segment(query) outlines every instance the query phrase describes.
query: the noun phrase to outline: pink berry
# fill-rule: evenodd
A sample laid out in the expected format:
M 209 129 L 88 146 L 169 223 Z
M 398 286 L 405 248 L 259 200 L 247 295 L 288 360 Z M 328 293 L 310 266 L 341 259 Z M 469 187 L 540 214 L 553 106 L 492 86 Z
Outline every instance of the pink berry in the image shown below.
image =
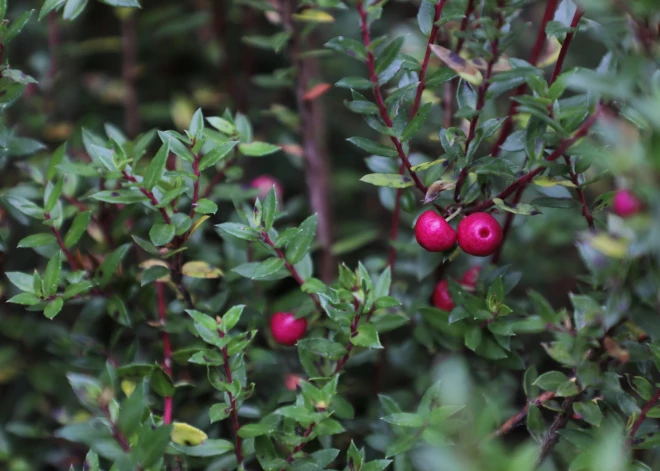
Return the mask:
M 271 330 L 274 340 L 278 343 L 285 345 L 294 345 L 304 336 L 307 326 L 307 321 L 303 318 L 296 319 L 293 313 L 278 312 L 273 315 L 270 321 Z
M 432 252 L 441 252 L 449 249 L 455 244 L 457 236 L 455 230 L 447 223 L 445 219 L 432 210 L 427 210 L 418 217 L 415 226 L 415 234 L 417 242 L 426 250 Z
M 460 281 L 461 284 L 465 286 L 470 288 L 474 288 L 478 281 L 479 275 L 481 270 L 481 266 L 476 266 L 467 270 L 463 275 Z
M 281 200 L 283 196 L 283 191 L 281 183 L 275 178 L 269 175 L 260 175 L 252 180 L 250 183 L 250 187 L 256 188 L 258 191 L 258 197 L 263 200 L 274 185 L 275 188 L 275 193 L 277 198 Z
M 501 244 L 503 236 L 501 227 L 495 218 L 486 213 L 480 212 L 469 215 L 458 224 L 458 241 L 459 245 L 463 251 L 469 254 L 477 256 L 487 256 L 495 252 Z
M 303 379 L 299 376 L 294 374 L 289 373 L 285 375 L 284 382 L 286 389 L 290 391 L 296 391 L 296 390 L 299 386 L 302 380 Z
M 621 189 L 616 192 L 613 199 L 613 209 L 616 214 L 622 217 L 629 217 L 637 213 L 641 210 L 642 205 L 639 199 L 630 191 L 625 189 Z
M 447 280 L 441 280 L 436 286 L 433 293 L 432 300 L 434 306 L 444 311 L 449 312 L 453 310 L 455 306 L 449 291 L 449 285 Z

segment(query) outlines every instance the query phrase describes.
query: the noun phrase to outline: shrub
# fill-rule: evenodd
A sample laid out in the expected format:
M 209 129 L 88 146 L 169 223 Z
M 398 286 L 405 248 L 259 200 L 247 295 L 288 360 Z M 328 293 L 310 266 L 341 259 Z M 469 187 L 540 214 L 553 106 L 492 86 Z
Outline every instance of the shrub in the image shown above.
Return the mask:
M 250 0 L 182 2 L 45 0 L 32 15 L 30 2 L 0 2 L 0 35 L 3 169 L 0 262 L 3 268 L 0 362 L 0 461 L 2 469 L 166 470 L 503 470 L 648 470 L 660 467 L 656 418 L 660 418 L 658 292 L 658 151 L 660 128 L 660 7 L 653 1 L 403 0 Z

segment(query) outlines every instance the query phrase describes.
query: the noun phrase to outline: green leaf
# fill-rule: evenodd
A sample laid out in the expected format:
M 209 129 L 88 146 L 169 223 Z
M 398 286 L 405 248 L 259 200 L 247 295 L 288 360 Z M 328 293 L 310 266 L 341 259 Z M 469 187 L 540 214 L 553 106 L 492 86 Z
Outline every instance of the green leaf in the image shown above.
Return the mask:
M 67 0 L 66 4 L 63 11 L 63 18 L 66 20 L 73 20 L 79 16 L 87 5 L 88 0 Z
M 63 184 L 65 179 L 61 179 L 54 185 L 50 182 L 47 184 L 44 195 L 44 211 L 49 214 L 55 207 L 57 203 L 62 192 Z
M 150 382 L 151 386 L 155 392 L 159 395 L 163 397 L 171 397 L 174 393 L 174 384 L 171 377 L 165 371 L 160 365 L 156 364 L 151 373 Z
M 366 58 L 366 49 L 362 43 L 353 39 L 340 36 L 329 40 L 324 46 L 338 52 L 347 55 L 360 61 L 364 61 Z
M 141 6 L 138 0 L 100 0 L 101 2 L 109 5 L 115 7 L 128 7 L 141 8 Z
M 324 338 L 305 338 L 298 341 L 297 346 L 299 350 L 304 350 L 316 355 L 333 360 L 338 359 L 346 353 L 346 349 L 344 345 L 332 341 Z
M 289 263 L 295 264 L 301 261 L 309 251 L 315 237 L 318 219 L 316 213 L 303 221 L 299 226 L 300 232 L 297 233 L 287 245 L 286 250 L 286 258 Z
M 385 453 L 386 457 L 390 457 L 402 454 L 411 448 L 415 442 L 417 438 L 414 434 L 408 434 L 399 437 L 387 446 Z
M 506 202 L 499 198 L 493 198 L 493 202 L 495 206 L 505 211 L 521 215 L 536 215 L 541 213 L 537 208 L 530 204 L 522 203 L 514 204 Z
M 162 177 L 165 169 L 170 150 L 167 142 L 165 141 L 149 164 L 145 172 L 143 179 L 142 186 L 151 191 L 158 183 Z
M 256 280 L 265 278 L 277 272 L 283 268 L 285 264 L 284 260 L 277 257 L 272 257 L 263 261 L 256 266 L 252 275 L 251 278 Z
M 417 18 L 420 30 L 424 35 L 429 35 L 433 26 L 435 14 L 435 7 L 433 3 L 429 0 L 422 0 L 418 11 Z
M 44 219 L 44 213 L 43 209 L 38 206 L 34 203 L 22 197 L 13 195 L 6 195 L 5 199 L 8 205 L 18 210 L 24 214 L 30 217 L 37 219 Z
M 87 229 L 89 222 L 91 218 L 91 211 L 85 211 L 77 214 L 72 223 L 64 239 L 64 243 L 67 248 L 74 246 L 80 239 Z
M 132 436 L 137 430 L 141 423 L 142 416 L 147 406 L 144 384 L 140 382 L 128 398 L 121 404 L 117 421 L 118 428 L 127 436 Z
M 149 469 L 157 464 L 162 458 L 166 449 L 170 443 L 170 439 L 173 427 L 172 424 L 159 426 L 155 428 L 147 421 L 143 426 L 138 439 L 136 454 L 144 469 Z
M 8 45 L 22 30 L 29 20 L 34 10 L 30 10 L 23 13 L 11 22 L 4 35 L 2 39 L 4 46 Z
M 237 305 L 229 309 L 222 317 L 222 321 L 220 325 L 221 330 L 226 333 L 230 331 L 239 321 L 243 311 L 246 305 Z
M 97 283 L 101 288 L 107 285 L 113 276 L 122 260 L 130 249 L 133 244 L 127 243 L 119 247 L 106 257 L 96 271 L 95 278 Z
M 425 424 L 425 419 L 421 415 L 410 413 L 401 412 L 386 416 L 382 418 L 385 422 L 404 427 L 421 427 Z
M 581 401 L 573 404 L 573 408 L 575 413 L 582 417 L 582 419 L 588 423 L 597 427 L 600 425 L 602 418 L 602 413 L 598 405 L 591 401 Z
M 254 141 L 256 142 L 239 144 L 239 152 L 245 156 L 254 157 L 259 157 L 271 154 L 276 152 L 280 150 L 279 146 L 263 142 Z
M 91 198 L 101 201 L 116 204 L 129 204 L 145 202 L 149 200 L 149 198 L 137 189 L 121 189 L 117 190 L 106 190 L 100 191 L 91 195 Z
M 184 160 L 191 163 L 194 161 L 194 156 L 188 147 L 182 143 L 179 139 L 169 132 L 158 131 L 158 135 L 162 142 L 168 146 L 170 151 Z
M 437 407 L 431 411 L 429 422 L 432 425 L 437 425 L 441 423 L 464 408 L 464 405 L 446 405 L 444 406 Z
M 238 143 L 238 141 L 228 141 L 221 144 L 214 148 L 203 156 L 200 161 L 199 166 L 200 171 L 215 165 L 220 161 L 224 159 L 235 147 Z
M 66 0 L 46 0 L 43 5 L 40 11 L 38 20 L 40 21 L 52 11 L 59 8 L 65 4 Z M 2 0 L 5 1 L 7 0 Z
M 432 107 L 432 103 L 427 103 L 420 108 L 418 112 L 408 124 L 404 129 L 401 135 L 401 141 L 405 142 L 410 139 L 421 129 L 430 113 Z
M 219 131 L 224 134 L 231 135 L 235 134 L 237 131 L 236 127 L 229 121 L 223 118 L 219 117 L 207 117 L 206 120 L 210 125 Z
M 252 228 L 245 224 L 233 223 L 223 223 L 215 226 L 219 229 L 221 233 L 225 234 L 244 240 L 254 241 L 258 240 L 260 236 L 260 232 L 256 229 Z
M 193 139 L 198 140 L 202 137 L 202 133 L 204 129 L 204 119 L 203 114 L 201 108 L 198 108 L 192 116 L 188 131 L 189 136 Z
M 358 114 L 370 115 L 374 115 L 379 113 L 379 109 L 377 105 L 369 101 L 363 100 L 352 100 L 354 101 L 345 100 L 344 105 L 351 111 Z
M 375 69 L 377 75 L 379 75 L 387 69 L 394 61 L 398 55 L 400 51 L 404 41 L 404 36 L 399 36 L 393 41 L 384 48 L 382 52 L 377 55 Z
M 393 188 L 407 188 L 413 186 L 414 182 L 409 176 L 397 174 L 392 174 L 376 173 L 374 174 L 368 174 L 363 176 L 360 180 L 367 183 L 377 186 Z
M 19 272 L 5 272 L 5 274 L 11 283 L 19 289 L 19 290 L 34 293 L 33 280 L 33 275 L 25 273 Z
M 64 302 L 63 298 L 59 297 L 49 302 L 46 306 L 44 310 L 44 316 L 49 319 L 53 319 L 61 310 L 63 308 Z
M 335 86 L 342 88 L 345 88 L 357 90 L 362 90 L 371 89 L 373 86 L 372 82 L 368 79 L 363 77 L 345 77 L 336 82 Z
M 205 198 L 201 198 L 203 199 L 199 199 L 194 207 L 194 212 L 200 214 L 214 214 L 217 212 L 218 208 L 217 204 Z
M 9 303 L 32 306 L 40 303 L 41 299 L 32 293 L 25 292 L 14 296 L 6 301 Z
M 30 248 L 44 246 L 56 242 L 56 238 L 53 234 L 47 233 L 41 233 L 28 236 L 24 238 L 18 243 L 17 248 Z
M 209 411 L 210 419 L 211 423 L 217 422 L 225 419 L 230 416 L 231 412 L 231 405 L 224 403 L 218 403 L 213 405 L 212 405 Z
M 170 242 L 174 238 L 175 232 L 175 226 L 171 224 L 159 223 L 155 223 L 152 227 L 149 232 L 149 236 L 152 243 L 156 246 L 163 246 Z
M 172 447 L 179 452 L 185 455 L 195 457 L 210 457 L 219 456 L 230 452 L 234 450 L 234 444 L 224 439 L 208 439 L 199 445 L 195 446 L 185 446 L 177 444 L 172 444 Z
M 375 142 L 365 138 L 359 137 L 352 137 L 347 139 L 347 140 L 361 149 L 369 153 L 380 156 L 389 157 L 398 157 L 398 152 L 394 148 Z
M 270 415 L 265 417 L 258 423 L 243 425 L 239 430 L 238 435 L 243 438 L 251 438 L 270 434 L 275 432 L 281 420 L 281 417 L 274 415 Z
M 141 286 L 144 286 L 168 275 L 169 275 L 169 268 L 159 265 L 154 265 L 145 270 L 142 275 L 141 280 Z
M 555 391 L 563 384 L 570 379 L 565 374 L 558 371 L 550 371 L 539 376 L 533 384 L 537 386 L 546 391 Z
M 356 337 L 351 336 L 350 340 L 352 344 L 358 346 L 378 349 L 383 348 L 379 340 L 378 333 L 374 325 L 370 324 L 359 325 Z
M 54 256 L 49 261 L 46 268 L 43 279 L 43 288 L 45 296 L 50 296 L 55 294 L 59 285 L 60 281 L 62 258 L 62 253 L 59 249 Z
M 555 208 L 568 209 L 577 206 L 578 202 L 570 198 L 560 198 L 544 197 L 540 197 L 533 200 L 530 204 L 535 207 L 544 207 Z
M 276 214 L 277 208 L 277 198 L 274 187 L 271 187 L 263 201 L 262 208 L 262 221 L 264 229 L 266 232 L 270 230 L 274 222 Z
M 243 36 L 241 40 L 245 43 L 258 48 L 263 49 L 271 50 L 278 52 L 287 44 L 291 36 L 291 32 L 280 32 L 270 36 L 258 35 Z

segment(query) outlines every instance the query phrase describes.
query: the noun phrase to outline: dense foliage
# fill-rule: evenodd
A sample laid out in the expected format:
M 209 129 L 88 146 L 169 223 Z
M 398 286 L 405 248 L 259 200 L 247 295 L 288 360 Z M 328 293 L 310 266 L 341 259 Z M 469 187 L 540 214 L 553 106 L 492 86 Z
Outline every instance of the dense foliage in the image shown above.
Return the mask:
M 0 203 L 0 298 L 0 468 L 11 470 L 294 470 L 405 471 L 648 470 L 660 468 L 660 295 L 660 187 L 660 7 L 655 0 L 203 0 L 186 2 L 162 0 L 0 0 L 0 112 Z

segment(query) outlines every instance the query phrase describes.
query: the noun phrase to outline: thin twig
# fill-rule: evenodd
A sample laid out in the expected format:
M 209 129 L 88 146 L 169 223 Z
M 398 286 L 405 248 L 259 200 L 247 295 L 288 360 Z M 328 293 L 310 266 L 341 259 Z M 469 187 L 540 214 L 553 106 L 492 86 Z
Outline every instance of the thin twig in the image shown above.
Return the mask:
M 545 402 L 555 398 L 555 393 L 551 391 L 546 391 L 535 399 L 529 402 L 518 412 L 501 425 L 492 435 L 496 437 L 501 436 L 509 432 L 521 424 L 526 417 L 529 411 L 530 405 L 539 406 Z
M 462 33 L 466 32 L 470 17 L 474 11 L 475 7 L 475 0 L 468 0 L 468 2 L 463 20 L 461 21 L 461 25 L 459 31 Z M 465 41 L 465 38 L 459 36 L 458 40 L 455 53 L 458 55 L 461 51 Z
M 285 263 L 285 266 L 290 273 L 293 278 L 302 286 L 305 282 L 292 264 L 288 262 L 285 255 L 279 248 L 275 247 L 273 242 L 265 231 L 261 233 L 262 240 L 274 250 L 278 258 L 282 259 Z M 323 309 L 317 296 L 313 294 L 310 294 L 318 310 L 322 312 Z
M 485 104 L 486 97 L 490 84 L 490 80 L 492 76 L 494 67 L 499 58 L 500 53 L 499 48 L 499 35 L 491 43 L 491 57 L 487 64 L 486 74 L 478 90 L 475 114 L 471 119 L 468 134 L 465 145 L 466 154 L 475 136 L 478 123 L 481 112 Z M 468 173 L 469 167 L 467 163 L 460 173 L 456 183 L 454 195 L 454 200 L 458 202 L 460 198 L 460 193 Z M 502 9 L 504 5 L 504 0 L 498 0 L 497 20 L 496 27 L 498 34 L 504 24 L 504 15 Z
M 566 164 L 569 168 L 570 177 L 572 182 L 575 186 L 576 192 L 580 201 L 582 208 L 582 213 L 584 217 L 587 222 L 589 228 L 593 233 L 595 230 L 594 219 L 589 210 L 584 193 L 580 185 L 578 175 L 573 169 L 570 158 L 566 155 L 563 155 Z
M 635 436 L 641 426 L 645 420 L 648 413 L 660 399 L 660 389 L 658 389 L 652 397 L 643 407 L 640 415 L 634 423 L 632 427 L 630 432 L 629 437 L 626 443 L 626 449 L 630 448 L 634 442 Z
M 53 225 L 50 226 L 52 232 L 55 236 L 58 244 L 60 248 L 65 255 L 71 268 L 75 271 L 79 270 L 80 268 L 74 258 L 72 254 L 66 246 L 64 242 L 58 229 Z M 49 213 L 45 213 L 44 216 L 46 220 L 51 220 L 51 217 Z
M 171 224 L 171 219 L 165 207 L 158 207 L 159 203 L 155 196 L 153 192 L 140 185 L 138 190 L 143 193 L 149 199 L 153 206 L 159 210 L 166 224 Z M 132 183 L 137 183 L 137 179 L 133 176 L 129 174 L 126 170 L 123 170 L 122 173 L 125 179 Z
M 156 287 L 158 311 L 163 347 L 163 368 L 168 375 L 172 377 L 172 348 L 169 334 L 166 330 L 167 317 L 166 316 L 166 309 L 165 288 L 163 282 L 156 282 Z M 163 423 L 168 424 L 172 422 L 173 412 L 173 398 L 169 396 L 164 398 L 164 404 Z
M 546 6 L 542 22 L 538 29 L 538 33 L 531 53 L 529 63 L 535 67 L 537 63 L 547 38 L 546 29 L 547 24 L 554 16 L 558 4 L 558 0 L 548 0 Z M 492 157 L 498 157 L 501 150 L 501 147 L 513 130 L 513 119 L 518 110 L 518 102 L 511 100 L 510 106 L 499 136 L 490 153 Z M 513 93 L 511 98 L 514 98 L 524 93 L 528 84 L 522 83 Z
M 556 160 L 560 157 L 577 141 L 586 135 L 591 128 L 596 122 L 602 111 L 600 104 L 594 113 L 586 120 L 582 124 L 571 138 L 562 139 L 556 148 L 545 160 L 549 162 Z M 494 198 L 505 199 L 513 193 L 520 187 L 524 187 L 530 182 L 539 174 L 545 170 L 545 167 L 540 166 L 535 169 L 528 172 L 507 187 Z M 470 214 L 486 210 L 494 205 L 493 198 L 472 207 L 466 208 L 465 213 Z
M 359 309 L 359 305 L 356 305 L 356 309 L 357 311 L 351 323 L 350 328 L 349 340 L 346 346 L 346 353 L 342 357 L 337 363 L 333 374 L 339 374 L 350 357 L 351 352 L 353 348 L 353 345 L 350 339 L 354 337 L 358 334 L 358 330 L 361 317 Z
M 393 127 L 393 123 L 388 113 L 381 90 L 375 68 L 375 58 L 373 53 L 370 49 L 371 39 L 368 21 L 368 15 L 362 0 L 358 0 L 357 6 L 360 18 L 360 26 L 363 42 L 367 51 L 366 65 L 368 69 L 373 91 L 380 116 L 387 127 Z M 395 147 L 400 158 L 406 167 L 415 185 L 422 193 L 426 194 L 427 188 L 419 178 L 413 169 L 409 159 L 404 150 L 401 141 L 393 136 L 389 136 Z
M 287 463 L 292 463 L 294 459 L 294 455 L 299 452 L 303 449 L 307 442 L 302 442 L 295 447 L 292 451 L 287 458 Z M 305 431 L 302 438 L 308 438 L 313 431 L 316 424 L 315 422 L 312 422 Z M 284 469 L 280 470 L 284 471 Z
M 244 460 L 242 453 L 242 440 L 238 433 L 240 426 L 238 415 L 238 410 L 236 402 L 236 399 L 232 393 L 228 391 L 227 393 L 229 397 L 232 421 L 232 425 L 235 438 L 235 454 L 239 468 L 240 468 Z M 233 383 L 233 378 L 227 346 L 223 346 L 221 350 L 223 356 L 223 360 L 225 373 L 228 383 Z M 221 338 L 225 338 L 225 334 L 219 327 L 218 333 Z
M 431 47 L 435 42 L 440 27 L 435 24 L 439 21 L 443 9 L 447 0 L 440 0 L 436 2 L 434 9 L 433 26 L 429 34 L 424 58 L 421 65 L 421 69 L 419 75 L 419 83 L 417 87 L 415 98 L 410 117 L 411 121 L 415 117 L 419 109 L 423 92 L 425 88 L 425 79 L 432 51 Z M 395 194 L 395 202 L 392 216 L 388 262 L 391 270 L 393 273 L 396 260 L 397 252 L 396 248 L 394 244 L 397 238 L 401 207 L 400 202 L 403 190 L 399 188 Z M 405 171 L 405 166 L 402 162 L 399 167 L 399 175 L 404 175 Z
M 559 438 L 559 431 L 565 427 L 572 416 L 571 411 L 573 403 L 576 402 L 580 395 L 578 395 L 567 397 L 563 401 L 560 413 L 556 417 L 541 444 L 541 449 L 535 465 L 538 467 L 543 463 L 554 447 Z
M 203 193 L 202 198 L 208 198 L 212 194 L 213 190 L 217 184 L 221 182 L 226 176 L 226 172 L 227 168 L 231 167 L 239 158 L 235 157 L 226 162 L 225 166 L 217 173 L 209 183 Z

